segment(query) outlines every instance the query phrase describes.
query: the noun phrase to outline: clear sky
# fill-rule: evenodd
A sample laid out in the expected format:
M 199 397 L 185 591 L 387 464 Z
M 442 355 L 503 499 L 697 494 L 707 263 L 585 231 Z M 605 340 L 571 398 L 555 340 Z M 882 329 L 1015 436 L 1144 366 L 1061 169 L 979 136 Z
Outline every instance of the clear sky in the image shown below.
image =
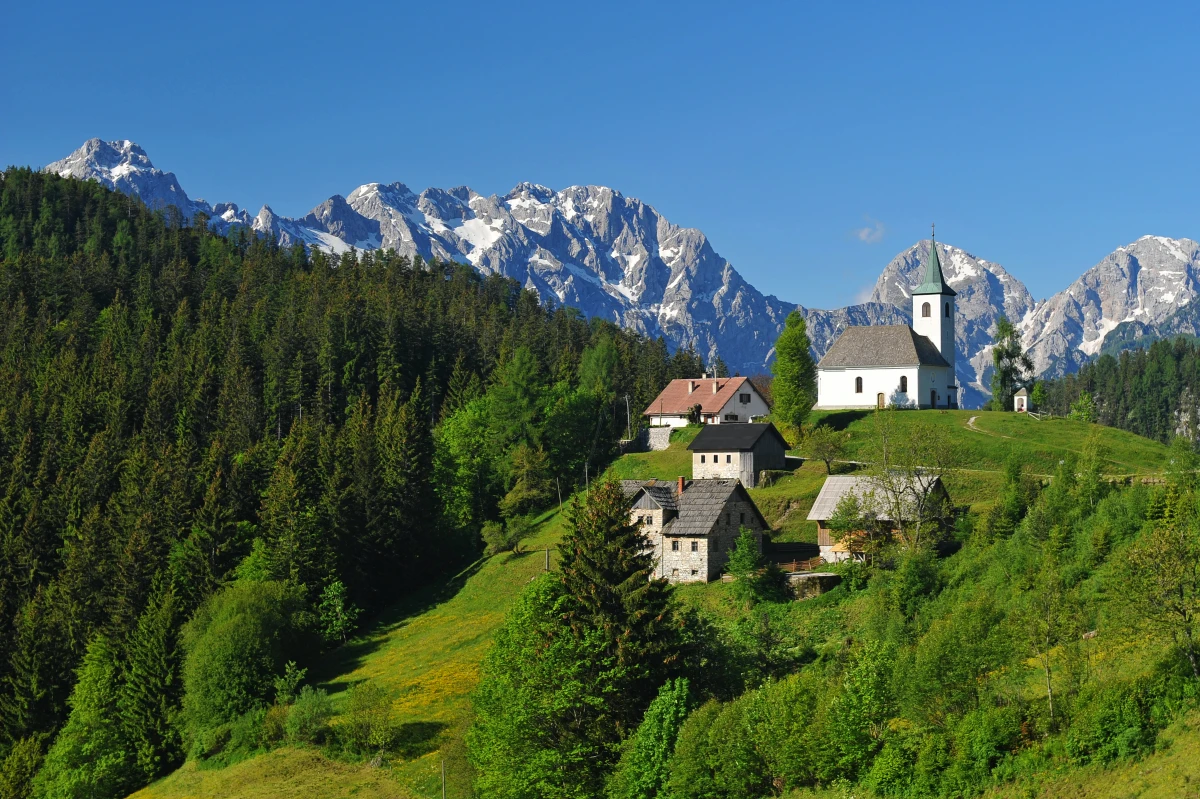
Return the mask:
M 1003 264 L 1041 298 L 1061 289 L 1110 251 L 1145 234 L 1200 238 L 1200 74 L 1196 6 L 1146 3 L 763 3 L 457 2 L 422 3 L 6 4 L 0 60 L 0 164 L 42 165 L 62 157 L 91 137 L 137 140 L 159 168 L 175 172 L 190 196 L 297 215 L 364 182 L 401 180 L 414 189 L 465 184 L 483 193 L 503 193 L 524 179 L 554 187 L 602 183 L 650 203 L 674 223 L 703 229 L 716 249 L 762 291 L 813 307 L 836 307 L 859 299 L 893 256 L 938 226 L 939 239 Z

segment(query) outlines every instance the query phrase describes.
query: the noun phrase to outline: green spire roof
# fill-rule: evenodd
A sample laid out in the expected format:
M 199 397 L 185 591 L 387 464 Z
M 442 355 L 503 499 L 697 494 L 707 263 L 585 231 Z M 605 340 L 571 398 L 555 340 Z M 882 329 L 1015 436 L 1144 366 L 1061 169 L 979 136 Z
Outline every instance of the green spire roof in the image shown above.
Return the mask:
M 922 283 L 913 290 L 913 295 L 925 295 L 932 294 L 952 296 L 956 296 L 956 292 L 945 282 L 941 267 L 935 240 L 931 235 L 930 250 Z

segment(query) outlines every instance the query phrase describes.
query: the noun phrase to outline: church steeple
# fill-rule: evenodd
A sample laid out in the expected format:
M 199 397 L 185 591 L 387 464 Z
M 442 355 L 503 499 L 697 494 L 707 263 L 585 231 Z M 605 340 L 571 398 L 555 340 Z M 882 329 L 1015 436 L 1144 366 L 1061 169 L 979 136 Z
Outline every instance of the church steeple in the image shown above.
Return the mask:
M 956 292 L 948 286 L 944 279 L 933 231 L 931 230 L 930 252 L 926 264 L 923 282 L 913 290 L 913 295 L 920 295 L 933 294 L 951 296 L 956 296 Z

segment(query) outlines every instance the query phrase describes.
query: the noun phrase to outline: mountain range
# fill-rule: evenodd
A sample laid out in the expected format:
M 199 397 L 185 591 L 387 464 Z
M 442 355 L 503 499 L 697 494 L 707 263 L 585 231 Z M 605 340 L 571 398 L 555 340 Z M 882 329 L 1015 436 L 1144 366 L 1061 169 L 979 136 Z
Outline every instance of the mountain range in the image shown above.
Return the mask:
M 651 337 L 663 336 L 672 347 L 693 347 L 709 361 L 720 355 L 730 369 L 749 374 L 767 371 L 784 318 L 794 309 L 805 315 L 814 355 L 820 358 L 847 325 L 911 323 L 910 287 L 917 283 L 932 241 L 921 240 L 896 256 L 883 270 L 868 302 L 833 310 L 809 309 L 760 292 L 715 251 L 701 230 L 674 225 L 646 203 L 604 186 L 573 186 L 560 190 L 523 182 L 504 195 L 484 196 L 464 186 L 415 192 L 402 183 L 367 183 L 344 196 L 333 195 L 302 218 L 281 217 L 265 204 L 255 217 L 231 202 L 213 204 L 188 197 L 173 173 L 156 169 L 143 149 L 133 142 L 92 139 L 67 157 L 43 168 L 59 175 L 93 180 L 141 199 L 152 209 L 174 205 L 189 222 L 202 213 L 219 233 L 243 225 L 289 246 L 297 242 L 336 253 L 389 247 L 402 254 L 459 261 L 485 274 L 505 274 L 549 301 L 578 308 L 588 316 L 601 316 Z M 1038 375 L 1056 376 L 1070 372 L 1100 352 L 1109 334 L 1147 340 L 1187 326 L 1178 317 L 1200 290 L 1200 246 L 1193 240 L 1146 236 L 1107 255 L 1066 289 L 1041 302 L 1034 299 L 1022 282 L 999 265 L 938 241 L 945 278 L 958 294 L 957 365 L 961 407 L 977 407 L 989 397 L 992 335 L 1001 313 L 1018 324 Z

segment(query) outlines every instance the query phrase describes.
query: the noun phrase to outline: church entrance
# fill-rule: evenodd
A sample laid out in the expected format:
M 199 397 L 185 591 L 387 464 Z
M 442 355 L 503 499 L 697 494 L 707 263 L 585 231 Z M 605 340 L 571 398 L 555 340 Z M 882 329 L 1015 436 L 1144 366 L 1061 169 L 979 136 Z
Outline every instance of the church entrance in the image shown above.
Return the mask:
M 936 390 L 931 390 L 931 408 L 937 408 L 937 394 Z
M 884 393 L 877 393 L 877 408 L 882 410 L 885 406 L 885 397 Z

